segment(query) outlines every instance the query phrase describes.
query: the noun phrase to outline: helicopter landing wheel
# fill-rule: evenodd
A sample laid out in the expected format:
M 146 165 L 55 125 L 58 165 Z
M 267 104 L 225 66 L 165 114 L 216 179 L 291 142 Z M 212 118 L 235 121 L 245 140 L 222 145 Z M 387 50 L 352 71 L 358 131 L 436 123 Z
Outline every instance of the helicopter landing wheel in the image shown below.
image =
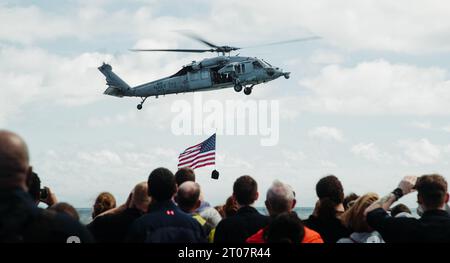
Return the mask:
M 142 100 L 141 103 L 138 104 L 137 107 L 138 110 L 141 110 L 145 101 L 146 101 L 147 97 L 141 97 Z
M 141 110 L 143 106 L 141 105 L 143 104 L 138 104 L 137 107 L 138 110 Z
M 243 88 L 241 84 L 237 84 L 234 86 L 234 90 L 237 92 L 241 92 Z
M 246 95 L 250 95 L 252 91 L 252 88 L 248 87 L 247 86 L 244 90 L 244 94 Z

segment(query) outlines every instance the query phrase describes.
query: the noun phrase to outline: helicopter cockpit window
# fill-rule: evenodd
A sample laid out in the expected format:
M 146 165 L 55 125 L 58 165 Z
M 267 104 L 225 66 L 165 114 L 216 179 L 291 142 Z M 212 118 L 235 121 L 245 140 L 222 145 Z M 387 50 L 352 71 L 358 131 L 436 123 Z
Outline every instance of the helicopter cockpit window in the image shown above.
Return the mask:
M 239 74 L 241 73 L 241 69 L 240 65 L 235 65 L 234 68 L 235 66 L 235 71 L 238 75 Z
M 260 68 L 264 68 L 263 67 L 259 61 L 255 61 L 252 63 L 254 68 L 256 69 Z
M 245 64 L 241 64 L 242 73 L 245 73 Z

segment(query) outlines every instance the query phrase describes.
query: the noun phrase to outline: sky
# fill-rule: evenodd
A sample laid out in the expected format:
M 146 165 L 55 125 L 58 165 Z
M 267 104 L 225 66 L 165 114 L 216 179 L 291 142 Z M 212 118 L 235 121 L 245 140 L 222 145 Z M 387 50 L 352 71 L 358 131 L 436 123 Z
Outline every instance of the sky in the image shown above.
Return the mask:
M 261 135 L 218 135 L 217 140 L 217 169 L 220 173 L 220 180 L 210 179 L 211 167 L 197 169 L 197 177 L 207 200 L 214 205 L 222 204 L 232 192 L 232 184 L 237 177 L 247 174 L 253 176 L 259 184 L 260 198 L 256 205 L 262 206 L 266 190 L 275 179 L 291 184 L 296 191 L 298 206 L 311 207 L 316 203 L 315 184 L 323 175 L 334 174 L 341 179 L 345 192 L 386 194 L 394 189 L 403 176 L 440 173 L 449 180 L 450 134 L 450 17 L 450 2 L 442 0 L 417 1 L 359 0 L 300 0 L 268 1 L 216 0 L 171 1 L 143 0 L 121 1 L 116 0 L 80 1 L 10 1 L 0 0 L 0 80 L 0 128 L 15 131 L 25 138 L 29 146 L 32 166 L 40 176 L 43 184 L 51 187 L 61 201 L 66 201 L 78 207 L 90 207 L 99 192 L 110 191 L 123 203 L 133 185 L 145 180 L 153 169 L 162 166 L 175 171 L 178 153 L 207 138 L 212 134 L 178 135 L 170 127 L 177 114 L 171 109 L 180 100 L 193 104 L 196 94 L 182 94 L 148 99 L 142 111 L 136 111 L 137 98 L 118 98 L 102 95 L 106 87 L 104 76 L 96 69 L 103 62 L 110 63 L 116 73 L 132 86 L 170 75 L 192 61 L 215 56 L 209 54 L 132 53 L 129 48 L 204 48 L 201 44 L 182 36 L 176 31 L 191 31 L 219 45 L 246 46 L 312 36 L 322 37 L 313 41 L 241 50 L 240 55 L 261 58 L 291 73 L 289 81 L 283 78 L 255 87 L 250 97 L 229 89 L 201 93 L 203 101 L 276 101 L 279 105 L 279 140 L 275 146 L 261 146 Z M 415 209 L 415 194 L 401 200 Z

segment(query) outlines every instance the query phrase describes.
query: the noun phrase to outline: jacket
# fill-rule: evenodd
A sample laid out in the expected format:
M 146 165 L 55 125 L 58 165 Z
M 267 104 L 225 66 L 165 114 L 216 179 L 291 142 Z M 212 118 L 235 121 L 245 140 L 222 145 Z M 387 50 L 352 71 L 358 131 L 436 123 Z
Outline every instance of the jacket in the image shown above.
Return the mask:
M 149 212 L 136 220 L 132 224 L 126 239 L 127 242 L 150 243 L 206 243 L 207 241 L 204 231 L 200 224 L 193 218 L 189 215 L 185 213 L 174 204 L 171 200 L 166 200 L 168 201 L 159 202 L 151 206 Z
M 323 243 L 323 241 L 320 235 L 320 234 L 315 231 L 308 228 L 309 227 L 304 227 L 304 233 L 305 231 L 304 237 L 301 243 Z M 253 235 L 246 240 L 247 243 L 265 243 L 264 236 L 264 232 L 267 228 L 263 228 Z

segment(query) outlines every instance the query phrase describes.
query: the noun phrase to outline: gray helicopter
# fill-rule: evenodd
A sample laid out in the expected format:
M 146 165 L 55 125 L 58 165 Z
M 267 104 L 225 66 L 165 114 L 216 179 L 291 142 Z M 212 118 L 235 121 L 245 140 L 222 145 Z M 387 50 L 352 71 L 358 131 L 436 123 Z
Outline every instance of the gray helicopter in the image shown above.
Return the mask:
M 162 95 L 201 91 L 207 91 L 233 87 L 236 92 L 243 91 L 245 95 L 250 95 L 254 86 L 261 83 L 265 83 L 276 79 L 283 76 L 287 79 L 290 77 L 290 72 L 284 72 L 279 68 L 271 65 L 262 59 L 254 57 L 230 56 L 231 52 L 242 48 L 227 46 L 218 46 L 199 37 L 194 35 L 188 35 L 192 38 L 205 44 L 211 48 L 207 49 L 132 49 L 131 51 L 142 52 L 140 51 L 153 52 L 191 52 L 195 53 L 212 52 L 217 52 L 219 56 L 211 58 L 206 58 L 199 62 L 194 61 L 187 65 L 183 66 L 181 70 L 171 76 L 133 87 L 130 86 L 112 71 L 112 67 L 108 64 L 104 63 L 98 68 L 106 78 L 108 88 L 104 92 L 104 94 L 118 97 L 140 97 L 141 101 L 137 106 L 137 110 L 141 110 L 144 103 L 148 97 L 154 96 L 157 98 Z M 304 38 L 255 46 L 254 47 L 282 44 L 317 39 L 317 37 Z

